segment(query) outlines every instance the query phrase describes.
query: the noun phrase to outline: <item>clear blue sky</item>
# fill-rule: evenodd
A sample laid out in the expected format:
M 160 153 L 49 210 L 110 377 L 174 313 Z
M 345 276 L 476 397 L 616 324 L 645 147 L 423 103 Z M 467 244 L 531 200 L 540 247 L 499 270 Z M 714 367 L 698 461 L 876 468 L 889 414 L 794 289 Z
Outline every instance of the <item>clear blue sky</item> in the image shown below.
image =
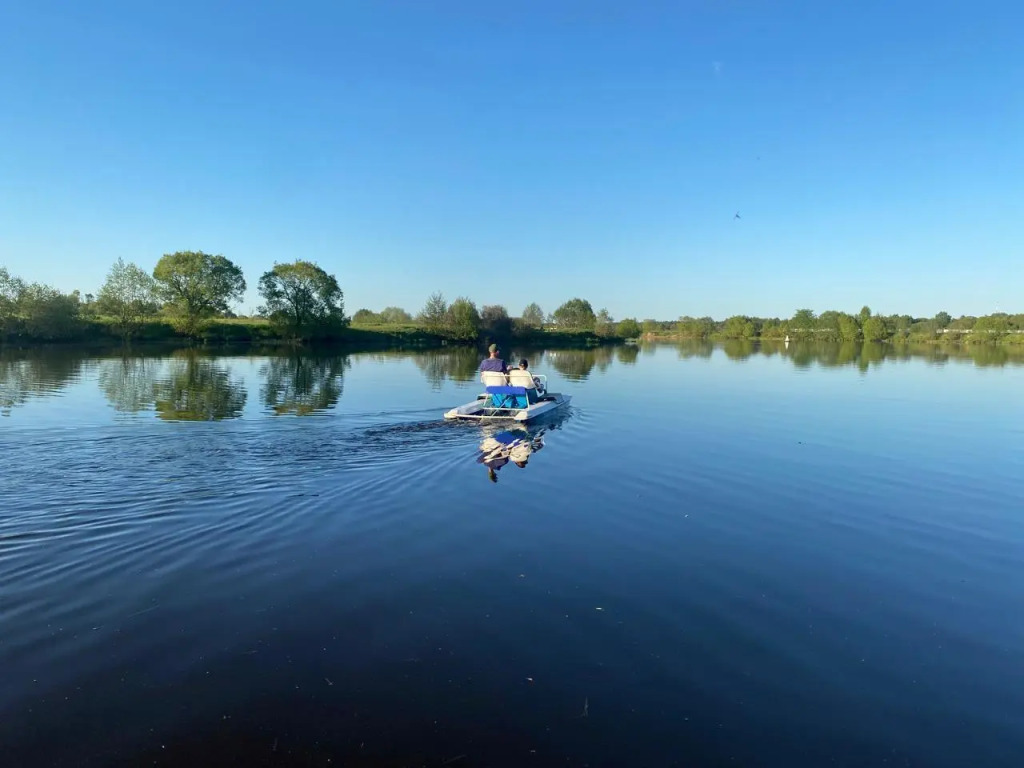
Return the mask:
M 94 291 L 118 256 L 151 269 L 161 254 L 186 248 L 221 253 L 243 267 L 251 290 L 242 310 L 257 305 L 256 281 L 275 260 L 310 259 L 338 276 L 350 311 L 396 304 L 416 312 L 432 290 L 507 305 L 514 315 L 533 300 L 548 311 L 577 294 L 621 317 L 752 314 L 789 317 L 797 307 L 931 314 L 1024 310 L 1024 18 L 1020 0 L 791 1 L 559 2 L 163 2 L 0 0 L 0 264 L 29 280 Z

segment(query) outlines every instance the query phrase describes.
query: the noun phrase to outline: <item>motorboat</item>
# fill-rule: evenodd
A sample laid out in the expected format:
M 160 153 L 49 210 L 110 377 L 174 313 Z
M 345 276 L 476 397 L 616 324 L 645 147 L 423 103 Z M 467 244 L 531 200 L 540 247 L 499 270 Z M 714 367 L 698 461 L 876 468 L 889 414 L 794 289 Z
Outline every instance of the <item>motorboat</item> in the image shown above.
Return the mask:
M 513 368 L 507 375 L 494 371 L 481 372 L 481 381 L 485 390 L 473 401 L 451 409 L 444 414 L 444 419 L 485 420 L 510 420 L 518 422 L 526 422 L 560 410 L 568 406 L 572 396 L 547 392 L 547 376 Z

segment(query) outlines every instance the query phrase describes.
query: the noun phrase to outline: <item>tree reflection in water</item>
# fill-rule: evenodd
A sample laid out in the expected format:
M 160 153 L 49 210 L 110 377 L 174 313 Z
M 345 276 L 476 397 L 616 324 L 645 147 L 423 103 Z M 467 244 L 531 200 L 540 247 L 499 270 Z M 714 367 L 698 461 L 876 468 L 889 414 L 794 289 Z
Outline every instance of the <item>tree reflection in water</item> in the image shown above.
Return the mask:
M 547 354 L 547 361 L 549 365 L 567 379 L 571 381 L 583 381 L 589 377 L 595 366 L 602 372 L 606 371 L 613 359 L 614 352 L 612 346 L 604 346 L 595 348 L 581 349 L 550 350 Z
M 126 355 L 118 359 L 101 360 L 98 369 L 98 383 L 109 403 L 120 413 L 136 413 L 154 407 L 155 397 L 154 384 L 160 368 L 160 359 L 140 357 L 130 357 Z
M 23 405 L 31 399 L 56 396 L 71 383 L 80 377 L 84 360 L 81 353 L 63 351 L 36 351 L 28 352 L 0 350 L 0 416 L 10 416 L 14 408 Z
M 333 408 L 342 396 L 344 371 L 352 365 L 346 355 L 318 356 L 296 354 L 270 358 L 260 371 L 265 380 L 261 390 L 262 402 L 276 415 L 292 414 L 301 416 Z
M 779 356 L 789 360 L 796 368 L 853 366 L 864 372 L 887 361 L 908 361 L 912 359 L 923 359 L 930 363 L 941 365 L 951 360 L 970 361 L 979 367 L 1024 364 L 1024 345 L 1008 345 L 978 344 L 971 345 L 899 344 L 879 342 L 818 342 L 798 341 L 787 344 L 773 340 L 752 341 L 748 340 L 728 340 L 716 343 L 704 340 L 684 340 L 676 345 L 680 358 L 699 357 L 711 357 L 718 345 L 730 360 L 744 360 L 755 355 L 768 357 Z
M 426 350 L 414 353 L 412 357 L 413 362 L 423 372 L 433 390 L 439 390 L 445 381 L 468 382 L 476 380 L 478 376 L 478 369 L 483 357 L 474 347 L 460 346 L 453 346 L 435 350 Z
M 175 352 L 172 357 L 167 375 L 156 380 L 153 387 L 155 409 L 159 418 L 174 421 L 195 421 L 218 420 L 236 418 L 240 416 L 247 400 L 247 394 L 243 384 L 231 375 L 227 367 L 193 350 Z

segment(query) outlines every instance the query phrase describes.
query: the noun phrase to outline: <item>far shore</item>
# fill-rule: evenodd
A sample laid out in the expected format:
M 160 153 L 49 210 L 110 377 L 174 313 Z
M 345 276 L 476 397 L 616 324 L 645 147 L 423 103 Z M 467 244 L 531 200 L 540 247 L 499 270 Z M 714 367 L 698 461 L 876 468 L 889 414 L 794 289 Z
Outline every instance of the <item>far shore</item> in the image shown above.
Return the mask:
M 80 327 L 66 338 L 48 339 L 22 334 L 0 341 L 0 349 L 25 349 L 45 347 L 109 348 L 158 346 L 168 348 L 243 346 L 290 348 L 332 347 L 353 350 L 366 350 L 388 348 L 438 348 L 448 346 L 474 346 L 483 348 L 494 341 L 503 345 L 583 348 L 623 342 L 622 338 L 611 335 L 599 335 L 591 331 L 563 331 L 547 328 L 523 330 L 494 337 L 484 333 L 475 338 L 453 338 L 443 332 L 432 331 L 418 324 L 387 325 L 349 325 L 315 340 L 300 341 L 286 336 L 263 318 L 216 318 L 208 321 L 195 337 L 178 332 L 170 321 L 150 320 L 141 324 L 129 340 L 124 339 L 112 322 L 102 317 L 80 320 Z

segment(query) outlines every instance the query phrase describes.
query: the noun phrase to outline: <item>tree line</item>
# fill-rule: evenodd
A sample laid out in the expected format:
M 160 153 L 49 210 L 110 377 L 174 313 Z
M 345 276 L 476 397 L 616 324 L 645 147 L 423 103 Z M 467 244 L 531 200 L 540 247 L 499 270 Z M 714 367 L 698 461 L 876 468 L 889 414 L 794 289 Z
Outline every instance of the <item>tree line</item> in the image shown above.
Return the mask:
M 170 322 L 176 331 L 188 337 L 196 337 L 213 318 L 232 318 L 231 303 L 242 301 L 247 285 L 242 270 L 226 257 L 197 251 L 180 251 L 162 256 L 151 273 L 120 258 L 111 268 L 98 294 L 64 293 L 50 286 L 25 282 L 0 266 L 0 339 L 62 340 L 74 336 L 83 322 L 104 317 L 125 340 L 134 337 L 145 322 L 158 318 Z M 349 324 L 344 314 L 343 293 L 335 277 L 311 261 L 298 260 L 275 265 L 260 277 L 257 289 L 264 302 L 259 311 L 286 338 L 307 339 L 330 335 Z
M 570 333 L 592 333 L 600 338 L 638 338 L 641 333 L 641 326 L 634 317 L 616 322 L 604 307 L 595 313 L 589 301 L 577 297 L 570 299 L 547 315 L 535 301 L 526 306 L 519 316 L 511 316 L 504 305 L 483 305 L 480 309 L 472 299 L 461 296 L 449 303 L 441 292 L 435 292 L 429 296 L 424 306 L 415 317 L 399 307 L 388 307 L 378 313 L 364 308 L 357 311 L 352 318 L 353 325 L 368 326 L 406 325 L 414 324 L 436 335 L 455 340 L 468 341 L 476 339 L 503 339 L 527 337 L 545 329 Z
M 364 328 L 415 327 L 434 337 L 462 342 L 525 338 L 544 332 L 592 335 L 604 340 L 665 336 L 686 339 L 781 339 L 835 341 L 892 341 L 933 340 L 1024 343 L 1024 314 L 996 313 L 980 317 L 964 316 L 955 319 L 943 311 L 928 319 L 904 315 L 876 315 L 866 305 L 856 315 L 832 310 L 816 314 L 812 309 L 799 309 L 788 319 L 736 315 L 721 321 L 685 316 L 673 321 L 624 319 L 616 322 L 604 307 L 596 312 L 588 300 L 574 296 L 547 315 L 537 303 L 531 303 L 513 317 L 503 305 L 478 305 L 462 295 L 449 303 L 441 292 L 431 294 L 416 316 L 394 305 L 377 312 L 362 308 L 349 318 L 344 315 L 344 295 L 336 278 L 311 261 L 299 260 L 290 263 L 276 263 L 258 279 L 258 291 L 264 302 L 256 316 L 269 324 L 280 339 L 309 340 L 337 338 L 350 324 Z M 135 337 L 146 322 L 169 322 L 175 332 L 192 339 L 200 336 L 213 320 L 235 318 L 230 306 L 241 301 L 248 285 L 240 268 L 225 257 L 197 251 L 181 251 L 161 256 L 151 273 L 120 258 L 111 268 L 98 294 L 65 293 L 48 285 L 25 282 L 0 266 L 0 339 L 59 340 L 80 337 L 85 324 L 103 321 L 125 340 Z
M 915 317 L 906 314 L 878 315 L 865 305 L 856 315 L 832 310 L 817 314 L 811 309 L 798 309 L 790 319 L 762 318 L 740 315 L 717 321 L 709 317 L 696 318 L 685 316 L 673 321 L 644 320 L 641 328 L 645 336 L 719 340 L 738 339 L 754 339 L 839 341 L 892 342 L 937 340 L 979 342 L 1003 341 L 1024 344 L 1024 314 L 997 313 L 978 317 L 965 315 L 954 319 L 949 313 L 942 311 L 929 318 Z
M 64 293 L 50 286 L 25 282 L 0 266 L 0 340 L 34 340 L 53 341 L 82 337 L 92 324 L 103 323 L 126 341 L 138 336 L 142 327 L 151 322 L 169 323 L 175 332 L 189 338 L 201 337 L 215 319 L 236 319 L 230 305 L 241 301 L 248 286 L 241 269 L 226 257 L 198 251 L 181 251 L 163 255 L 151 272 L 120 258 L 111 268 L 97 294 Z M 439 293 L 432 294 L 416 317 L 394 305 L 377 312 L 360 308 L 351 319 L 344 315 L 344 296 L 336 278 L 311 261 L 298 260 L 274 266 L 259 278 L 258 291 L 264 302 L 256 311 L 259 321 L 268 321 L 279 338 L 298 340 L 335 339 L 351 324 L 362 328 L 412 326 L 436 338 L 462 342 L 521 338 L 547 329 L 608 339 L 639 337 L 641 329 L 635 318 L 616 323 L 605 308 L 595 313 L 589 301 L 574 297 L 548 315 L 534 302 L 515 318 L 501 305 L 484 305 L 480 310 L 472 300 L 461 296 L 450 303 Z

